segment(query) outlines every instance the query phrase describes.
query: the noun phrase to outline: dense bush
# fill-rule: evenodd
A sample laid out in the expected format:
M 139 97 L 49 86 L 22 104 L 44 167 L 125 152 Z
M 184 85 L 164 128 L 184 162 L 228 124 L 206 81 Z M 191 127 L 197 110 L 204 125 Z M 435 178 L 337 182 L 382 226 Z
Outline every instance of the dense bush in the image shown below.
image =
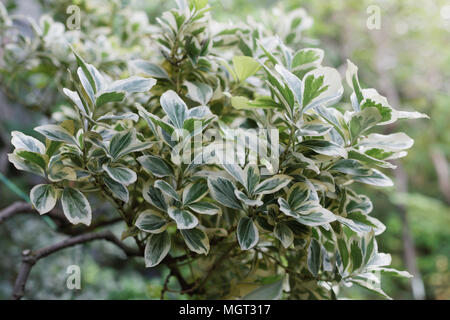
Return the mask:
M 62 122 L 42 125 L 34 129 L 45 138 L 45 143 L 17 131 L 11 133 L 15 151 L 8 157 L 16 168 L 42 176 L 45 182 L 32 188 L 29 198 L 40 215 L 52 211 L 60 199 L 64 214 L 71 223 L 91 225 L 94 218 L 88 198 L 100 198 L 111 202 L 127 226 L 121 238 L 133 238 L 148 267 L 165 264 L 180 284 L 180 292 L 203 298 L 273 298 L 308 299 L 336 298 L 340 286 L 356 284 L 386 296 L 380 286 L 380 272 L 409 277 L 409 273 L 389 269 L 390 255 L 378 252 L 375 236 L 385 231 L 384 224 L 369 215 L 373 206 L 369 198 L 354 191 L 351 186 L 356 183 L 385 187 L 393 183 L 381 170 L 395 167 L 390 161 L 404 156 L 414 141 L 402 133 L 384 135 L 373 132 L 378 128 L 404 118 L 420 118 L 423 114 L 395 110 L 375 89 L 364 89 L 359 84 L 356 66 L 349 61 L 345 77 L 350 91 L 350 109 L 339 103 L 344 91 L 338 70 L 321 65 L 325 52 L 316 48 L 304 48 L 295 52 L 285 44 L 294 42 L 308 22 L 304 11 L 293 12 L 288 20 L 287 32 L 280 38 L 258 25 L 223 26 L 210 21 L 208 1 L 195 0 L 188 3 L 179 0 L 177 8 L 164 13 L 150 36 L 154 42 L 146 59 L 129 60 L 124 72 L 105 72 L 84 60 L 74 48 L 78 69 L 65 79 L 63 91 L 74 107 L 58 114 Z M 179 272 L 186 265 L 190 267 L 191 273 Z M 63 65 L 54 64 L 60 73 Z M 62 57 L 71 63 L 68 54 Z

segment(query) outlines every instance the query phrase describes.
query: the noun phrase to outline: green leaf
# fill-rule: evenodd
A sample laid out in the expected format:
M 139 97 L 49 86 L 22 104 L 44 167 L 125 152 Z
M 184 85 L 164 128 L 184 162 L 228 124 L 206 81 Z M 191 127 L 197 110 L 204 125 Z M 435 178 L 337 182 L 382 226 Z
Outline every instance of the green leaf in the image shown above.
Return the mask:
M 373 172 L 369 175 L 365 176 L 355 176 L 354 175 L 353 180 L 366 184 L 377 186 L 386 187 L 393 186 L 393 183 L 391 179 L 381 172 L 375 169 L 371 169 L 372 171 Z
M 86 77 L 87 73 L 85 75 L 85 73 L 81 67 L 80 66 L 77 70 L 77 74 L 80 82 L 81 82 L 82 88 L 84 89 L 82 92 L 81 88 L 76 88 L 77 92 L 72 92 L 76 94 L 72 96 L 76 102 L 78 97 L 79 100 L 78 102 L 80 102 L 85 106 L 84 102 L 83 102 L 79 99 L 80 95 L 82 95 L 84 99 L 86 93 L 89 100 L 89 105 L 94 105 L 95 101 L 95 94 L 94 90 L 97 89 L 91 85 L 88 78 Z M 86 114 L 90 111 L 86 108 L 82 113 Z M 69 93 L 69 95 L 67 96 L 72 95 L 68 92 L 65 94 Z
M 180 231 L 184 239 L 186 244 L 190 250 L 199 254 L 208 254 L 210 247 L 209 240 L 205 232 L 198 228 L 193 228 L 195 229 L 181 230 Z
M 153 132 L 156 136 L 157 132 L 155 125 L 157 125 L 159 121 L 160 122 L 164 123 L 160 118 L 150 113 L 140 105 L 136 103 L 136 106 L 138 110 L 139 115 L 145 120 L 152 132 Z M 174 128 L 168 124 L 166 123 L 167 126 L 172 129 L 170 132 L 166 130 L 170 135 L 172 133 Z
M 217 206 L 209 202 L 204 201 L 202 202 L 198 202 L 188 205 L 188 208 L 200 214 L 213 215 L 220 213 L 220 208 Z
M 295 218 L 299 216 L 299 213 L 291 209 L 290 205 L 289 204 L 286 200 L 282 198 L 278 198 L 278 203 L 281 211 L 287 215 L 288 216 L 293 217 Z
M 403 278 L 413 278 L 413 275 L 406 271 L 401 271 L 391 268 L 389 268 L 379 267 L 374 270 L 378 271 L 382 272 L 381 273 L 390 275 Z
M 139 119 L 138 115 L 132 112 L 127 112 L 119 114 L 108 113 L 98 118 L 97 121 L 114 120 L 131 120 L 135 122 L 137 122 Z
M 154 185 L 156 189 L 157 188 L 160 189 L 163 193 L 172 198 L 178 201 L 181 201 L 179 196 L 178 194 L 170 184 L 163 180 L 157 180 Z
M 17 149 L 22 149 L 31 152 L 33 152 L 41 154 L 45 154 L 45 149 L 46 151 L 44 144 L 35 138 L 24 134 L 22 132 L 16 131 L 12 131 L 11 134 L 12 138 L 11 140 L 11 144 Z
M 281 299 L 283 291 L 283 279 L 276 281 L 269 284 L 264 285 L 254 290 L 243 297 L 242 296 L 242 300 L 277 300 Z
M 269 86 L 273 92 L 280 101 L 281 105 L 282 105 L 288 110 L 292 109 L 295 99 L 293 94 L 292 91 L 283 84 L 282 84 L 278 78 L 270 69 L 265 66 L 263 66 L 266 73 L 268 77 Z
M 193 82 L 185 81 L 184 84 L 187 88 L 188 90 L 187 97 L 192 100 L 199 103 L 204 106 L 205 105 L 210 101 L 213 95 L 213 91 L 211 87 L 209 85 L 199 82 Z
M 164 69 L 157 65 L 143 60 L 135 60 L 130 62 L 133 68 L 137 69 L 138 72 L 146 75 L 149 76 L 160 79 L 170 79 L 169 75 L 168 74 Z
M 392 258 L 390 254 L 380 253 L 376 252 L 376 249 L 373 255 L 372 255 L 367 264 L 366 267 L 370 269 L 387 266 L 391 264 L 392 260 Z
M 328 123 L 332 125 L 338 132 L 341 136 L 342 138 L 346 138 L 345 137 L 342 131 L 343 127 L 346 127 L 345 119 L 343 114 L 338 110 L 334 108 L 327 108 L 319 105 L 315 107 L 315 111 Z
M 29 151 L 25 150 L 15 149 L 15 154 L 28 161 L 39 166 L 40 167 L 44 170 L 46 170 L 47 166 L 47 161 L 48 157 L 39 153 Z
M 14 165 L 16 169 L 25 171 L 40 175 L 41 176 L 45 177 L 45 173 L 43 169 L 43 168 L 38 165 L 20 157 L 15 154 L 8 154 L 8 160 Z
M 352 270 L 354 271 L 361 267 L 363 260 L 363 256 L 361 250 L 358 245 L 358 243 L 354 241 L 354 242 L 351 243 L 350 248 L 350 253 L 352 264 Z
M 64 180 L 75 181 L 77 180 L 77 175 L 76 171 L 72 168 L 64 165 L 62 162 L 59 162 L 54 164 L 49 168 L 48 173 L 48 179 L 53 182 L 56 182 Z
M 353 141 L 359 137 L 363 133 L 374 126 L 380 122 L 382 118 L 377 108 L 372 107 L 368 107 L 363 110 L 352 115 L 349 125 L 350 133 Z
M 221 204 L 227 207 L 235 209 L 242 209 L 242 205 L 236 196 L 234 192 L 236 188 L 233 183 L 229 180 L 225 178 L 219 177 L 209 177 L 208 180 L 209 191 L 210 191 L 212 197 Z
M 178 229 L 182 230 L 183 229 L 190 229 L 195 228 L 198 224 L 198 220 L 193 214 L 186 210 L 180 209 L 176 207 L 169 207 L 168 209 L 168 213 L 171 218 L 175 220 Z
M 397 167 L 396 166 L 388 162 L 375 158 L 368 154 L 363 153 L 357 150 L 353 149 L 348 152 L 348 157 L 351 159 L 355 159 L 365 163 L 369 165 L 376 165 L 383 168 L 389 168 L 394 169 Z
M 374 89 L 363 89 L 362 91 L 364 99 L 361 103 L 360 107 L 361 111 L 368 107 L 372 107 L 376 108 L 379 112 L 381 116 L 381 121 L 385 124 L 393 122 L 394 121 L 390 121 L 393 117 L 394 110 L 392 108 L 388 103 L 386 98 L 382 96 Z
M 371 226 L 366 224 L 359 221 L 354 220 L 346 218 L 340 216 L 336 216 L 336 218 L 339 222 L 343 224 L 355 232 L 360 235 L 370 232 L 373 228 Z
M 374 234 L 378 235 L 384 232 L 386 229 L 385 225 L 382 223 L 377 219 L 366 214 L 361 211 L 355 211 L 357 212 L 348 213 L 347 218 L 352 221 L 357 225 L 358 225 L 361 231 L 360 234 L 366 234 L 371 231 L 373 230 Z M 342 220 L 341 223 L 343 223 Z
M 186 119 L 188 114 L 188 110 L 186 105 L 182 99 L 172 90 L 168 90 L 161 96 L 160 100 L 161 106 L 169 118 L 171 123 L 177 128 L 183 128 L 183 124 Z
M 321 246 L 319 242 L 314 238 L 311 238 L 311 240 L 310 244 L 308 248 L 308 252 L 307 263 L 308 269 L 314 277 L 317 277 L 322 263 L 321 259 L 322 257 L 321 250 Z
M 231 105 L 236 109 L 254 110 L 255 108 L 268 109 L 279 109 L 280 105 L 274 101 L 271 97 L 267 96 L 262 96 L 258 97 L 254 100 L 249 100 L 248 98 L 241 96 L 233 96 L 231 99 Z
M 301 105 L 302 107 L 302 81 L 295 75 L 290 72 L 280 64 L 277 64 L 275 67 L 276 71 L 281 75 L 287 84 L 292 93 L 296 99 L 300 107 Z
M 156 156 L 146 155 L 137 158 L 137 160 L 145 170 L 153 174 L 154 176 L 159 177 L 173 176 L 174 174 L 172 167 L 161 158 Z
M 108 189 L 110 190 L 113 197 L 117 198 L 122 201 L 126 203 L 128 203 L 129 199 L 129 193 L 127 188 L 123 185 L 110 178 L 109 176 L 105 176 L 104 175 L 103 180 Z
M 429 116 L 423 113 L 412 111 L 404 111 L 394 110 L 394 113 L 393 118 L 398 119 L 419 119 L 424 118 L 429 119 Z
M 300 143 L 300 145 L 317 153 L 329 156 L 336 157 L 340 157 L 347 158 L 347 152 L 344 148 L 337 144 L 333 142 L 325 140 L 305 140 Z
M 111 156 L 115 159 L 119 157 L 120 153 L 131 145 L 135 140 L 135 132 L 131 130 L 127 131 L 120 132 L 114 135 L 111 140 L 109 147 L 109 152 Z
M 132 93 L 145 92 L 149 91 L 156 83 L 156 79 L 148 78 L 133 76 L 126 79 L 118 80 L 111 83 L 108 87 L 107 91 L 123 91 L 128 94 Z
M 288 205 L 289 203 L 289 208 L 294 211 L 298 210 L 303 203 L 309 199 L 310 193 L 310 187 L 307 183 L 303 182 L 296 182 L 289 190 L 287 195 Z
M 50 211 L 55 207 L 58 196 L 57 191 L 52 185 L 48 184 L 39 184 L 32 188 L 30 192 L 30 199 L 33 205 L 36 209 L 41 215 L 46 213 Z
M 168 221 L 160 213 L 156 211 L 151 209 L 147 209 L 139 214 L 138 218 L 135 223 L 136 227 L 145 232 L 154 233 L 160 233 L 166 230 L 168 225 Z
M 236 197 L 246 205 L 249 206 L 262 206 L 264 203 L 260 200 L 255 200 L 251 199 L 244 193 L 236 189 L 235 192 Z
M 334 126 L 325 123 L 319 120 L 315 121 L 312 121 L 305 124 L 300 128 L 299 127 L 299 132 L 298 134 L 302 136 L 323 136 L 328 133 L 330 132 L 333 127 Z
M 341 159 L 334 163 L 329 169 L 330 170 L 336 171 L 345 174 L 361 176 L 371 175 L 371 169 L 366 167 L 359 162 L 358 160 L 350 159 Z
M 339 72 L 335 69 L 328 67 L 321 67 L 308 72 L 304 77 L 302 83 L 302 89 L 301 91 L 303 95 L 302 102 L 302 108 L 303 112 L 319 105 L 326 108 L 327 106 L 337 102 L 343 94 L 343 89 Z
M 247 250 L 252 248 L 258 243 L 259 239 L 259 233 L 257 228 L 255 224 L 251 218 L 245 216 L 240 219 L 238 224 L 237 231 L 237 236 L 239 244 L 242 250 Z
M 236 164 L 233 164 L 227 163 L 225 159 L 224 159 L 221 164 L 222 164 L 223 168 L 235 179 L 243 185 L 245 185 L 244 177 L 244 173 L 240 166 Z
M 400 131 L 399 133 L 395 133 L 387 135 L 378 134 L 374 133 L 370 134 L 359 142 L 358 145 L 363 147 L 367 149 L 375 148 L 382 149 L 385 151 L 399 151 L 411 148 L 414 144 L 414 140 L 404 133 Z
M 207 119 L 191 118 L 186 119 L 183 125 L 183 131 L 182 135 L 185 142 L 189 142 L 196 139 L 191 138 L 195 136 L 199 137 L 202 132 L 214 118 L 214 116 L 212 116 Z M 169 137 L 172 141 L 177 140 L 171 137 Z M 196 108 L 200 108 L 202 107 L 198 107 Z M 192 108 L 190 111 L 193 110 Z
M 191 119 L 191 118 L 198 119 L 204 119 L 212 117 L 213 115 L 208 107 L 204 106 L 197 106 L 199 107 L 195 107 L 188 110 L 188 118 Z M 185 128 L 186 124 L 184 124 L 184 126 Z
M 47 124 L 49 125 L 45 125 L 37 127 L 34 130 L 40 133 L 50 140 L 63 142 L 74 145 L 78 145 L 78 144 L 74 136 L 68 131 L 61 126 L 57 125 Z
M 125 92 L 118 92 L 115 91 L 111 92 L 104 92 L 100 94 L 99 95 L 96 99 L 96 106 L 99 107 L 107 103 L 112 102 L 120 102 L 124 100 L 126 95 Z
M 374 293 L 375 293 L 385 298 L 385 299 L 392 300 L 392 298 L 387 295 L 381 288 L 372 283 L 362 279 L 352 279 L 351 282 Z
M 299 223 L 310 226 L 310 227 L 314 227 L 327 224 L 336 220 L 336 216 L 333 213 L 326 209 L 320 207 L 316 207 L 312 212 L 306 215 L 300 215 L 296 217 L 296 219 Z
M 237 56 L 233 57 L 233 64 L 238 80 L 241 82 L 245 81 L 248 77 L 253 76 L 261 67 L 259 63 L 251 57 L 245 56 Z
M 321 65 L 324 56 L 324 52 L 322 49 L 312 48 L 306 48 L 297 52 L 294 56 L 292 63 L 292 69 L 307 69 L 313 67 L 317 67 Z
M 297 160 L 299 165 L 301 165 L 301 167 L 311 170 L 318 174 L 320 173 L 320 170 L 315 161 L 307 157 L 306 157 L 301 153 L 295 152 L 291 152 L 292 156 Z
M 360 105 L 364 98 L 362 92 L 362 90 L 360 86 L 357 73 L 358 69 L 350 60 L 347 60 L 348 68 L 347 66 L 346 76 L 346 80 L 348 85 L 352 88 L 353 92 L 352 103 L 356 111 L 360 111 Z
M 348 265 L 349 265 L 350 252 L 347 246 L 345 239 L 341 237 L 338 237 L 337 239 L 337 243 L 340 256 L 342 261 L 343 269 L 344 270 L 346 270 Z
M 96 106 L 99 107 L 104 104 L 108 102 L 119 102 L 123 100 L 128 94 L 144 92 L 148 92 L 156 83 L 156 79 L 133 76 L 132 77 L 125 79 L 115 81 L 108 85 L 108 87 L 97 93 Z
M 136 133 L 135 129 L 131 129 L 133 130 L 123 131 L 116 134 L 112 137 L 109 147 L 109 153 L 114 161 L 130 153 L 135 152 L 142 151 L 151 147 L 152 143 L 150 142 L 142 142 L 138 141 L 136 137 Z
M 284 248 L 288 248 L 293 242 L 294 238 L 294 235 L 292 231 L 285 223 L 281 222 L 275 225 L 274 232 L 275 237 L 279 240 L 280 240 Z
M 276 192 L 289 184 L 292 179 L 292 177 L 285 175 L 283 175 L 279 174 L 281 175 L 276 175 L 270 178 L 263 181 L 256 186 L 255 187 L 254 193 L 257 194 L 271 194 Z
M 245 167 L 244 171 L 245 183 L 244 185 L 246 189 L 250 195 L 253 195 L 256 185 L 259 183 L 260 179 L 260 175 L 258 166 L 253 164 L 249 164 Z
M 159 264 L 166 256 L 170 250 L 171 246 L 170 236 L 166 230 L 164 232 L 156 234 L 151 234 L 147 240 L 144 255 L 146 267 L 153 267 Z
M 191 1 L 196 9 L 199 10 L 200 10 L 206 7 L 208 3 L 209 0 L 191 0 Z
M 112 179 L 119 183 L 124 185 L 127 186 L 137 181 L 137 177 L 136 173 L 132 170 L 126 167 L 120 166 L 115 166 L 115 167 L 105 164 L 102 167 Z
M 65 187 L 61 199 L 64 214 L 69 221 L 73 224 L 82 223 L 88 226 L 91 224 L 92 216 L 92 211 L 89 203 L 85 196 L 78 190 L 71 187 Z
M 198 181 L 196 182 L 188 185 L 183 191 L 183 205 L 189 205 L 201 200 L 202 198 L 208 194 L 208 185 L 202 181 Z
M 85 62 L 72 48 L 72 52 L 73 52 L 76 58 L 78 66 L 80 67 L 83 73 L 83 76 L 87 79 L 93 93 L 96 93 L 101 87 L 101 83 L 96 75 L 99 74 L 97 69 L 91 65 L 86 63 Z M 88 91 L 87 87 L 85 90 Z
M 143 196 L 146 201 L 156 207 L 164 211 L 166 211 L 168 207 L 167 203 L 161 191 L 150 184 L 150 180 L 148 182 L 144 184 L 143 191 Z

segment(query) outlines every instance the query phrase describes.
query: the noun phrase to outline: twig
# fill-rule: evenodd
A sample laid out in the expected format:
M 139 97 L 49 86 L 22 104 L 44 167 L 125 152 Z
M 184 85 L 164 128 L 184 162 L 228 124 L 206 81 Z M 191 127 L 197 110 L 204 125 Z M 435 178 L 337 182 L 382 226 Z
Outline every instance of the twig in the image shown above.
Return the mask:
M 208 271 L 205 277 L 199 282 L 195 283 L 191 285 L 188 284 L 186 288 L 182 288 L 185 287 L 180 283 L 182 290 L 178 291 L 174 291 L 167 288 L 166 291 L 181 293 L 187 293 L 191 295 L 197 293 L 206 283 L 212 274 L 228 255 L 232 250 L 235 245 L 234 241 L 233 243 L 231 243 L 231 244 L 214 263 L 210 269 Z M 169 267 L 170 269 L 170 264 Z
M 290 275 L 294 276 L 300 280 L 303 281 L 315 280 L 330 281 L 334 281 L 334 279 L 321 279 L 304 275 L 303 275 L 284 265 L 280 260 L 265 252 L 258 248 L 254 247 L 253 250 L 264 255 L 270 259 L 272 259 L 275 263 L 281 267 Z
M 164 294 L 167 290 L 168 289 L 168 285 L 171 275 L 172 277 L 172 272 L 170 271 L 165 280 L 164 283 L 162 291 L 161 290 L 160 300 L 164 300 Z
M 187 282 L 184 278 L 176 265 L 169 263 L 168 262 L 167 266 L 170 270 L 171 274 L 176 277 L 181 287 L 181 289 L 180 293 L 187 292 L 192 288 L 192 285 Z M 168 289 L 170 288 L 166 288 L 166 291 L 172 291 Z
M 118 239 L 109 231 L 100 231 L 102 232 L 89 233 L 83 234 L 75 237 L 69 238 L 63 241 L 45 248 L 32 252 L 29 250 L 24 250 L 22 254 L 23 256 L 13 291 L 12 298 L 17 300 L 22 298 L 24 294 L 26 283 L 32 268 L 39 260 L 63 249 L 96 240 L 105 240 L 114 244 L 118 247 L 129 257 L 142 256 L 141 252 L 127 246 Z

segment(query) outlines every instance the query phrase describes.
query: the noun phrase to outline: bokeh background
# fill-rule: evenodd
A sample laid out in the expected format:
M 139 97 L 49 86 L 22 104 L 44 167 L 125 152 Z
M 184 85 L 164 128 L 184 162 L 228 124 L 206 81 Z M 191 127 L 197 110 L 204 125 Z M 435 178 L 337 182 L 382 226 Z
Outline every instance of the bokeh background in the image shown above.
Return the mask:
M 303 1 L 299 0 L 210 0 L 212 18 L 222 22 L 266 23 L 276 32 L 284 32 L 277 23 L 293 10 L 303 7 L 315 23 L 302 32 L 300 47 L 319 47 L 325 50 L 324 63 L 345 71 L 347 58 L 359 67 L 360 81 L 364 87 L 375 87 L 396 109 L 415 110 L 428 114 L 431 120 L 403 121 L 396 129 L 402 130 L 416 141 L 406 158 L 400 160 L 398 169 L 389 173 L 395 180 L 395 187 L 384 189 L 360 188 L 372 198 L 374 208 L 373 215 L 386 224 L 387 230 L 378 237 L 380 251 L 392 253 L 393 267 L 414 273 L 414 280 L 383 277 L 383 289 L 395 299 L 450 299 L 450 163 L 450 5 L 449 1 L 361 0 L 332 1 L 326 0 Z M 58 44 L 68 38 L 83 43 L 83 49 L 100 69 L 107 68 L 111 74 L 120 73 L 122 69 L 117 57 L 139 54 L 145 58 L 145 45 L 150 45 L 151 25 L 161 13 L 175 5 L 173 0 L 90 0 L 1 0 L 9 14 L 17 15 L 14 25 L 27 39 L 9 34 L 7 23 L 1 21 L 0 40 L 0 209 L 25 198 L 32 186 L 37 183 L 34 176 L 18 172 L 7 160 L 6 154 L 11 151 L 10 132 L 17 129 L 34 136 L 32 128 L 49 120 L 53 111 L 68 108 L 60 89 L 68 79 L 64 70 L 72 64 Z M 99 242 L 60 252 L 39 262 L 32 271 L 25 299 L 158 299 L 165 270 L 144 269 L 142 261 L 127 260 L 113 247 Z M 63 239 L 44 218 L 35 213 L 16 216 L 0 225 L 0 299 L 9 299 L 20 260 L 21 251 L 26 248 L 37 249 Z M 30 27 L 29 18 L 38 23 L 43 14 L 52 17 L 46 42 L 50 48 L 42 48 L 42 41 L 37 41 Z M 81 35 L 76 32 L 65 33 L 64 24 L 68 16 L 66 9 L 71 3 L 81 7 Z M 67 267 L 74 264 L 79 265 L 82 271 L 82 289 L 74 291 L 66 289 Z M 374 299 L 379 298 L 362 289 L 349 288 L 340 293 L 340 297 L 355 299 Z M 378 9 L 380 14 L 380 28 L 372 28 L 366 24 Z M 50 52 L 59 58 L 55 61 L 44 52 Z M 170 296 L 181 300 L 185 296 Z M 51 117 L 57 120 L 58 112 Z

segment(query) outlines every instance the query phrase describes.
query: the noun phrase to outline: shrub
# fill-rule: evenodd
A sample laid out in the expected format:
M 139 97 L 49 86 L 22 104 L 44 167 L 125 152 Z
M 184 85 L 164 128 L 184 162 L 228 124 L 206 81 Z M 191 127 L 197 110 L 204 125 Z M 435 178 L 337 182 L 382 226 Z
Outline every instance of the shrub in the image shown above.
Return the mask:
M 34 129 L 45 138 L 45 143 L 17 131 L 12 133 L 12 143 L 16 148 L 9 158 L 16 168 L 42 176 L 47 181 L 32 188 L 29 196 L 39 214 L 49 213 L 60 200 L 65 217 L 73 224 L 92 225 L 93 215 L 89 199 L 100 198 L 111 202 L 126 225 L 121 239 L 133 238 L 148 268 L 165 264 L 170 270 L 169 276 L 177 278 L 181 292 L 200 298 L 274 298 L 307 299 L 335 298 L 341 285 L 356 284 L 386 296 L 380 286 L 380 272 L 404 276 L 410 274 L 389 268 L 390 255 L 378 252 L 376 236 L 384 231 L 383 223 L 368 214 L 373 210 L 370 199 L 352 189 L 354 182 L 387 188 L 393 183 L 381 170 L 395 167 L 390 161 L 404 156 L 414 142 L 404 133 L 384 135 L 373 132 L 378 128 L 404 118 L 420 118 L 423 114 L 395 110 L 375 89 L 363 89 L 358 80 L 357 67 L 349 61 L 345 77 L 351 92 L 348 104 L 340 102 L 344 91 L 338 70 L 321 65 L 325 53 L 319 48 L 304 48 L 295 52 L 280 39 L 259 26 L 235 26 L 212 30 L 207 1 L 196 0 L 188 3 L 179 0 L 179 7 L 164 13 L 158 21 L 159 33 L 153 36 L 158 47 L 151 60 L 129 60 L 129 77 L 115 80 L 84 60 L 74 51 L 78 67 L 64 93 L 72 102 L 75 115 L 57 124 L 45 124 Z M 296 31 L 302 19 L 292 18 L 289 27 Z M 291 43 L 296 33 L 289 33 L 282 39 Z

